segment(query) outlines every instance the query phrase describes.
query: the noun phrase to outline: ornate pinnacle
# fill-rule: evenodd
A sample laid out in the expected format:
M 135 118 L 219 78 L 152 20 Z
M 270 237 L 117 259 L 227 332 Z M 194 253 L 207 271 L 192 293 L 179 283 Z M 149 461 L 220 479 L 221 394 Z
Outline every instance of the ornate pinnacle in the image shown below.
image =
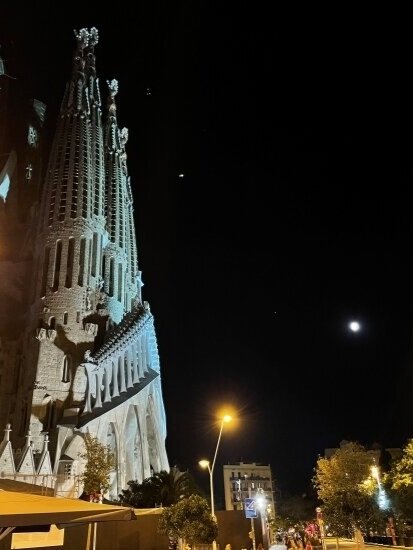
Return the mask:
M 83 28 L 78 31 L 74 30 L 74 32 L 76 39 L 78 43 L 78 48 L 79 50 L 83 50 L 88 45 L 89 37 L 89 33 L 87 29 Z
M 110 82 L 108 79 L 107 83 L 109 90 L 110 98 L 112 99 L 117 95 L 118 91 L 118 82 L 116 79 L 112 79 Z
M 119 133 L 120 141 L 123 147 L 124 147 L 128 140 L 128 128 L 125 128 L 125 127 L 121 129 Z
M 89 45 L 91 46 L 95 46 L 98 42 L 99 37 L 97 28 L 93 27 L 90 29 L 89 36 Z
M 82 50 L 88 46 L 94 47 L 98 42 L 98 31 L 94 26 L 90 30 L 83 28 L 78 31 L 74 30 L 75 37 L 78 43 L 78 50 Z
M 115 97 L 118 92 L 118 82 L 115 78 L 110 81 L 108 79 L 107 83 L 109 90 L 108 106 L 110 115 L 115 116 L 116 112 L 116 108 Z

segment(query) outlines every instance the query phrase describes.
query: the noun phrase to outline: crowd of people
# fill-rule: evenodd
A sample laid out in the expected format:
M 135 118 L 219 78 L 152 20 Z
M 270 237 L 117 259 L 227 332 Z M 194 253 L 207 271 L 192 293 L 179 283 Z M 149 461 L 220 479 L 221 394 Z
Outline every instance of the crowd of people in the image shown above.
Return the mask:
M 294 529 L 291 529 L 285 532 L 281 530 L 277 530 L 275 537 L 275 543 L 270 547 L 279 550 L 285 549 L 286 550 L 292 549 L 295 550 L 313 550 L 316 545 L 317 547 L 317 540 L 314 536 L 314 533 L 305 531 L 301 532 Z

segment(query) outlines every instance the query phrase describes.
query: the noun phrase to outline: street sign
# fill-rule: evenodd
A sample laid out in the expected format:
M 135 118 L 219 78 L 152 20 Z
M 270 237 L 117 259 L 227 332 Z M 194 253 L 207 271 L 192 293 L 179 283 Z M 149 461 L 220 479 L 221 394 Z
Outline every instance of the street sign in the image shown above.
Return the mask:
M 257 518 L 256 501 L 254 498 L 246 498 L 244 502 L 244 506 L 245 514 L 246 518 Z

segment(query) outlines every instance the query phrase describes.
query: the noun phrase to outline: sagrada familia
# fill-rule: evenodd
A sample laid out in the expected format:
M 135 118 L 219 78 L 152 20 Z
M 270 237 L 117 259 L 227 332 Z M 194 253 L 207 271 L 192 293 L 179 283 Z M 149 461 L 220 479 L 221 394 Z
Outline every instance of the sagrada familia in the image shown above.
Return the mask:
M 33 100 L 20 110 L 18 123 L 7 125 L 7 105 L 11 98 L 13 84 L 8 77 L 5 64 L 0 57 L 0 134 L 0 351 L 0 424 L 6 432 L 0 447 L 0 476 L 39 483 L 48 475 L 57 494 L 74 494 L 82 489 L 75 483 L 82 471 L 85 432 L 95 436 L 114 453 L 116 465 L 111 475 L 110 497 L 115 498 L 130 480 L 143 480 L 154 472 L 170 469 L 165 448 L 166 423 L 154 320 L 147 302 L 142 300 L 142 281 L 138 263 L 132 192 L 126 157 L 127 129 L 118 127 L 116 97 L 118 86 L 116 79 L 108 82 L 107 103 L 103 108 L 96 68 L 95 48 L 99 33 L 93 28 L 75 32 L 76 42 L 72 72 L 64 93 L 48 163 L 43 171 L 42 135 L 46 108 L 39 100 Z

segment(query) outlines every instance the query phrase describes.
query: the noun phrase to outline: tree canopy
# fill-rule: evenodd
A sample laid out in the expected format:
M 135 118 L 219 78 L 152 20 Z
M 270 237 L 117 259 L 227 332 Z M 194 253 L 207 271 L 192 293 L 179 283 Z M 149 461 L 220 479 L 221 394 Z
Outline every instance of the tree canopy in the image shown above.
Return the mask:
M 391 486 L 394 489 L 409 488 L 413 488 L 413 439 L 410 439 L 403 449 L 403 453 L 401 458 L 393 464 L 390 472 Z
M 171 538 L 180 538 L 191 544 L 210 544 L 216 539 L 218 532 L 217 523 L 212 517 L 208 502 L 202 497 L 198 495 L 191 495 L 168 507 L 163 509 L 158 528 L 160 533 L 167 535 Z
M 380 524 L 383 520 L 383 515 L 379 508 L 374 495 L 377 489 L 371 474 L 371 468 L 374 464 L 374 458 L 359 443 L 349 442 L 336 451 L 334 455 L 329 458 L 320 457 L 317 462 L 313 482 L 319 498 L 323 503 L 324 521 L 334 533 L 341 536 L 352 534 L 355 527 L 364 529 Z
M 403 519 L 413 519 L 413 440 L 411 438 L 403 449 L 403 453 L 400 459 L 392 463 L 391 469 L 385 479 L 385 483 L 390 493 L 391 499 L 398 518 L 402 520 L 399 524 L 403 525 Z
M 163 471 L 154 474 L 150 477 L 145 479 L 142 483 L 135 481 L 128 481 L 128 489 L 123 490 L 119 498 L 121 502 L 132 506 L 136 508 L 152 508 L 158 506 L 166 507 L 176 503 L 181 499 L 188 496 L 201 493 L 190 473 L 186 471 L 182 473 L 177 467 L 172 467 L 169 472 Z
M 115 460 L 113 454 L 110 452 L 109 447 L 105 447 L 97 438 L 87 433 L 84 438 L 85 452 L 80 457 L 86 460 L 85 469 L 81 477 L 81 481 L 84 486 L 84 491 L 87 495 L 91 495 L 95 493 L 103 494 L 109 489 L 110 483 L 110 474 L 115 466 Z

